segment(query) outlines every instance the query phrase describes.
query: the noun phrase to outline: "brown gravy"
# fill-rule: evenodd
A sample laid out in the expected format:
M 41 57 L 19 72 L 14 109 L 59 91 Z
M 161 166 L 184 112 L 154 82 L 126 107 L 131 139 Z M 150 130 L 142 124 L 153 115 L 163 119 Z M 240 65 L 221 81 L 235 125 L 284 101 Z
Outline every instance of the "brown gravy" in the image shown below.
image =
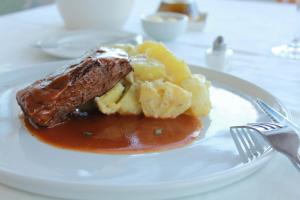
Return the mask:
M 99 153 L 122 154 L 137 153 L 152 152 L 171 149 L 183 146 L 190 143 L 195 140 L 197 133 L 199 133 L 201 126 L 199 119 L 190 116 L 182 115 L 174 119 L 159 119 L 147 118 L 143 116 L 125 116 L 115 115 L 107 116 L 98 114 L 91 114 L 84 118 L 74 118 L 62 124 L 52 128 L 35 128 L 26 118 L 24 121 L 27 128 L 33 136 L 44 142 L 57 147 L 74 150 L 89 152 Z

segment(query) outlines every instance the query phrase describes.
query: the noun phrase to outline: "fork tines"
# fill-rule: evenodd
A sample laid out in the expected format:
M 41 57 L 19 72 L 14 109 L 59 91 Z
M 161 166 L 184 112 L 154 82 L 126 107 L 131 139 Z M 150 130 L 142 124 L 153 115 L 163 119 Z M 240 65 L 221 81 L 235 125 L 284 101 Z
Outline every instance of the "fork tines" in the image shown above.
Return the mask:
M 234 126 L 230 127 L 230 131 L 238 151 L 241 157 L 243 162 L 246 163 L 251 161 L 254 160 L 262 155 L 271 148 L 269 144 L 268 146 L 267 144 L 259 133 L 253 126 L 255 126 L 259 128 L 264 128 L 261 123 L 251 123 L 253 124 L 249 124 L 242 126 Z M 268 124 L 269 127 L 272 124 Z

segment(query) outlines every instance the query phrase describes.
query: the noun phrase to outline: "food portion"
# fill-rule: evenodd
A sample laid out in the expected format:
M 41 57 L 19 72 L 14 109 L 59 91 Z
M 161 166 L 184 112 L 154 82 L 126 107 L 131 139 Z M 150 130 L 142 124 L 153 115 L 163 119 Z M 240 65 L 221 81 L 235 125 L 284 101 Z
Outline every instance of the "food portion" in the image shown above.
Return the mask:
M 211 104 L 209 94 L 209 90 L 210 84 L 202 74 L 191 74 L 189 67 L 184 61 L 179 59 L 174 55 L 161 43 L 147 41 L 137 46 L 127 45 L 117 45 L 114 47 L 121 48 L 131 54 L 131 63 L 134 70 L 126 76 L 126 78 L 120 81 L 118 85 L 101 97 L 96 97 L 95 100 L 98 106 L 99 111 L 106 114 L 136 115 L 141 113 L 147 117 L 158 118 L 175 118 L 182 114 L 186 114 L 192 116 L 199 117 L 207 115 L 211 109 Z
M 193 74 L 190 78 L 183 80 L 180 85 L 183 89 L 192 93 L 192 102 L 191 106 L 187 111 L 186 113 L 193 116 L 204 116 L 209 114 L 211 108 L 211 104 L 210 100 L 209 91 L 210 84 L 203 75 L 199 74 Z
M 125 88 L 121 83 L 117 83 L 111 90 L 100 97 L 96 97 L 95 100 L 100 111 L 105 114 L 111 114 L 116 113 L 119 109 L 121 104 L 117 103 L 121 97 Z
M 118 111 L 119 114 L 124 115 L 138 115 L 142 113 L 142 109 L 138 98 L 139 86 L 138 84 L 134 83 L 132 84 L 131 84 L 119 102 L 120 107 Z
M 191 73 L 189 68 L 187 64 L 182 60 L 177 58 L 161 43 L 152 42 L 148 41 L 149 42 L 145 42 L 137 47 L 139 53 L 146 55 L 146 56 L 161 62 L 165 67 L 165 71 L 167 75 L 167 80 L 168 80 L 176 84 L 180 84 L 180 82 L 190 77 Z
M 16 96 L 18 103 L 23 111 L 25 125 L 32 135 L 49 144 L 59 147 L 75 150 L 102 153 L 139 153 L 176 148 L 190 143 L 199 137 L 201 126 L 199 118 L 209 114 L 211 107 L 209 92 L 210 84 L 202 74 L 192 74 L 187 64 L 172 53 L 161 43 L 152 42 L 148 41 L 136 46 L 125 44 L 120 44 L 109 47 L 103 47 L 89 54 L 76 63 L 33 83 L 18 92 Z
M 186 110 L 190 108 L 192 99 L 192 95 L 191 93 L 172 83 L 167 81 L 165 82 L 161 80 L 157 80 L 152 82 L 148 82 L 141 83 L 140 92 L 140 100 L 142 108 L 144 115 L 148 117 L 159 118 L 175 118 L 186 111 Z
M 134 66 L 133 78 L 136 80 L 145 81 L 153 81 L 159 79 L 165 79 L 167 76 L 165 68 L 165 65 L 160 62 L 157 60 L 147 57 L 143 55 L 141 55 L 132 58 L 132 62 Z
M 43 127 L 52 127 L 62 122 L 64 122 L 75 109 L 93 99 L 97 96 L 101 96 L 112 88 L 130 72 L 132 71 L 132 67 L 129 61 L 128 55 L 124 50 L 113 48 L 99 48 L 99 49 L 91 53 L 77 63 L 60 70 L 60 71 L 45 78 L 37 81 L 18 92 L 16 96 L 17 101 L 26 117 L 34 124 Z

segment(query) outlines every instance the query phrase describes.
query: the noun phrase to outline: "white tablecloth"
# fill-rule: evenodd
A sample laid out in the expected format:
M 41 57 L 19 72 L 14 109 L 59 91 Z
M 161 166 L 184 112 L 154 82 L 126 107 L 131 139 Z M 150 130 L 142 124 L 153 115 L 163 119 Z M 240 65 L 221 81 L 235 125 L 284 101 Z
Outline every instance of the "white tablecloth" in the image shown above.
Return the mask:
M 267 3 L 240 1 L 200 0 L 200 9 L 209 13 L 207 24 L 204 32 L 188 32 L 177 41 L 166 44 L 179 56 L 194 64 L 204 65 L 204 54 L 205 46 L 209 45 L 217 35 L 223 35 L 230 47 L 234 48 L 237 52 L 230 66 L 229 73 L 250 81 L 261 86 L 272 93 L 280 99 L 292 113 L 296 122 L 300 125 L 300 61 L 288 60 L 272 56 L 270 52 L 271 47 L 291 40 L 296 34 L 300 34 L 300 15 L 297 16 L 295 7 L 291 5 L 283 5 L 272 3 Z M 44 54 L 31 46 L 39 39 L 64 31 L 63 23 L 54 5 L 0 17 L 0 73 L 7 71 L 25 67 L 29 65 L 57 60 L 58 59 Z M 218 190 L 185 199 L 191 200 L 198 199 L 208 200 L 219 199 L 238 199 L 251 200 L 255 199 L 278 200 L 284 199 L 295 200 L 300 200 L 300 175 L 283 155 L 277 154 L 273 160 L 264 168 L 247 179 Z M 125 30 L 142 33 L 138 17 L 143 13 L 155 12 L 158 1 L 137 0 L 132 15 L 125 26 Z M 0 199 L 44 200 L 52 198 L 31 194 L 0 185 Z

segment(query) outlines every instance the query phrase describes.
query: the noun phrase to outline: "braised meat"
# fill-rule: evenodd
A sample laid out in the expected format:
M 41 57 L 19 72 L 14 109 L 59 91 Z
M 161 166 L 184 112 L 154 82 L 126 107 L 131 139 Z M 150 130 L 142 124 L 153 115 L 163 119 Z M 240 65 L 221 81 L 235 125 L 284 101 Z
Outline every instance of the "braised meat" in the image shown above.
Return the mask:
M 101 96 L 109 90 L 132 70 L 127 53 L 119 49 L 101 48 L 87 56 L 76 64 L 66 67 L 55 73 L 35 82 L 23 89 L 17 92 L 16 98 L 18 103 L 26 116 L 33 124 L 44 127 L 52 127 L 68 119 L 69 114 L 73 112 L 77 108 L 97 96 Z

